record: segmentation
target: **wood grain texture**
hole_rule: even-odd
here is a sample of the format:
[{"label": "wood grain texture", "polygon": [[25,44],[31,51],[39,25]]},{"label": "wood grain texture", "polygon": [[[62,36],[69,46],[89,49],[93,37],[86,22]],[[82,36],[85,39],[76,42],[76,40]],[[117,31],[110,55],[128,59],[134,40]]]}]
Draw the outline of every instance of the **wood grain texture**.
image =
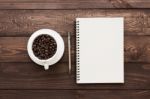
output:
[{"label": "wood grain texture", "polygon": [[[27,51],[27,47],[28,37],[0,37],[0,62],[32,62],[28,55]],[[64,41],[65,45],[65,49],[64,56],[63,56],[61,61],[59,62],[67,62],[68,60],[68,48],[67,48],[68,46],[67,37],[65,37],[63,36]],[[75,51],[74,53],[75,47],[75,39],[70,38],[73,40],[71,42],[72,46],[72,58],[73,56],[75,60]]]},{"label": "wood grain texture", "polygon": [[78,9],[95,8],[150,8],[150,1],[148,0],[91,0],[93,1],[89,0],[0,0],[0,9]]},{"label": "wood grain texture", "polygon": [[76,99],[77,92],[76,91],[68,90],[0,90],[0,99]]},{"label": "wood grain texture", "polygon": [[27,90],[0,90],[0,98],[3,99],[149,99],[150,97],[150,91],[148,90],[117,90]]},{"label": "wood grain texture", "polygon": [[68,70],[68,63],[66,62],[64,63],[58,63],[54,65],[47,71],[45,71],[43,67],[41,67],[33,63],[0,63],[0,89],[150,89],[150,81],[149,77],[150,73],[150,64],[144,63],[125,63],[125,83],[123,84],[88,84],[80,85],[76,84],[75,75],[75,64],[72,65],[72,73],[73,74],[69,75]]},{"label": "wood grain texture", "polygon": [[125,36],[124,41],[125,42],[124,45],[124,54],[125,62],[145,62],[149,63],[150,61],[150,37],[148,36]]},{"label": "wood grain texture", "polygon": [[92,9],[89,9],[85,10],[1,10],[0,13],[0,19],[1,17],[0,24],[0,36],[29,36],[35,31],[42,28],[49,28],[55,30],[61,34],[61,35],[66,36],[68,31],[72,33],[72,35],[75,35],[75,18],[80,17],[123,17],[125,18],[124,22],[125,26],[125,35],[150,35],[150,10],[144,9],[146,10],[140,10],[142,9],[136,10],[137,9],[131,10],[132,9],[126,10],[120,10],[116,9],[116,10],[109,9],[109,10],[96,9],[90,10]]},{"label": "wood grain texture", "polygon": [[[31,62],[30,58],[29,57],[27,51],[27,45],[28,37],[0,37],[0,62]],[[124,43],[125,46],[124,47],[125,62],[145,62],[150,63],[150,37],[148,36],[125,36]],[[65,52],[63,57],[60,62],[67,62],[68,60],[68,53],[67,38],[68,37],[64,36],[63,37],[65,44]],[[72,62],[75,62],[75,36],[72,36],[71,39],[72,39],[71,42],[72,46],[71,44],[72,50],[71,49],[72,56]]]},{"label": "wood grain texture", "polygon": [[[0,10],[0,76],[0,99],[18,98],[25,99],[30,98],[35,99],[46,99],[50,98],[57,99],[59,98],[64,99],[106,99],[113,99],[111,98],[120,99],[125,99],[129,98],[136,99],[145,99],[150,98],[150,81],[149,77],[150,73],[150,36],[149,38],[150,32],[150,9],[88,9],[91,8],[150,8],[150,1],[144,0],[92,0],[94,1],[86,0],[71,0],[73,1],[65,0],[64,1],[58,0],[21,0],[23,1],[15,0],[0,0],[0,9],[52,9],[50,10]],[[125,17],[125,38],[124,42],[125,46],[124,48],[125,58],[125,84],[95,84],[77,85],[75,78],[75,23],[75,17]],[[60,62],[54,65],[47,71],[44,70],[44,68],[37,65],[32,62],[28,56],[26,48],[27,42],[30,35],[35,31],[42,28],[50,28],[55,30],[61,34],[65,42],[66,48],[64,55]],[[68,61],[67,38],[67,32],[71,32],[72,38],[72,73],[70,76],[68,73]],[[53,9],[59,9],[57,10],[51,10]],[[71,10],[64,10],[69,9]]]},{"label": "wood grain texture", "polygon": [[[0,0],[0,99],[149,99],[150,97],[150,55],[150,0]],[[76,66],[75,65],[75,19],[78,17],[124,17],[125,33],[124,45],[125,62],[124,66],[125,78],[125,84],[90,84],[80,85],[76,84],[75,75]],[[65,42],[65,52],[63,57],[58,63],[51,66],[49,70],[45,71],[43,67],[35,64],[31,61],[27,53],[26,47],[29,36],[35,31],[42,28],[49,28],[55,30],[61,34]],[[72,51],[71,49],[72,57],[72,74],[68,75],[68,59],[67,36],[67,32],[71,32],[72,42]],[[139,8],[141,9],[134,9]]]},{"label": "wood grain texture", "polygon": [[[135,10],[137,9],[131,10],[113,10],[111,9],[107,10],[95,9],[91,10],[87,9],[88,10],[1,10],[0,13],[0,46],[0,89],[150,89],[149,84],[150,86],[150,81],[148,76],[150,72],[149,64],[150,60],[150,55],[149,51],[150,47],[150,39],[149,35],[150,35],[149,29],[150,23],[149,17],[150,11],[148,10]],[[125,38],[124,42],[125,46],[124,50],[125,54],[125,62],[130,62],[125,64],[125,84],[107,84],[85,85],[77,85],[75,82],[75,17],[125,17]],[[59,32],[62,36],[65,42],[66,48],[64,55],[60,62],[52,66],[49,71],[46,71],[41,67],[35,64],[29,59],[26,48],[28,38],[34,31],[41,28],[50,28],[55,30]],[[67,31],[72,32],[72,60],[73,64],[72,65],[73,69],[72,71],[72,75],[68,75],[68,61],[67,40]]]}]

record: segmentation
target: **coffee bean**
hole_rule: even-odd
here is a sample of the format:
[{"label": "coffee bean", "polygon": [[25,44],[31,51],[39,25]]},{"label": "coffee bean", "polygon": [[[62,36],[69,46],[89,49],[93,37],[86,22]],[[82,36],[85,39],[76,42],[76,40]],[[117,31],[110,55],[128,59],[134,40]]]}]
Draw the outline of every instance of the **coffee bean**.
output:
[{"label": "coffee bean", "polygon": [[37,58],[38,57],[40,59],[49,59],[50,58],[56,53],[57,47],[56,40],[55,42],[54,38],[48,35],[44,34],[45,35],[41,35],[39,36],[34,40],[32,48],[33,52]]}]

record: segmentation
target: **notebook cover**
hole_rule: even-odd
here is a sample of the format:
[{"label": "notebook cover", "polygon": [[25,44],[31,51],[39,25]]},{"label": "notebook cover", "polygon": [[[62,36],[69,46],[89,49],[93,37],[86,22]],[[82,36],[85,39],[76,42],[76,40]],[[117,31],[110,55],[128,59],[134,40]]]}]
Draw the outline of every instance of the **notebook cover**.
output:
[{"label": "notebook cover", "polygon": [[78,84],[91,83],[124,83],[124,46],[123,48],[124,42],[124,19],[121,17],[117,17],[113,18],[77,18],[76,21],[76,81]]}]

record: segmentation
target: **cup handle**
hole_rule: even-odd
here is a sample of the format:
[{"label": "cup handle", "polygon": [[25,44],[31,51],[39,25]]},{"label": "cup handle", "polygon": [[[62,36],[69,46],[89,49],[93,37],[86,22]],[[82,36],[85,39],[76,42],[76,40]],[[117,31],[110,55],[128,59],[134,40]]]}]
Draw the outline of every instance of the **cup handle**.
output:
[{"label": "cup handle", "polygon": [[49,65],[48,64],[44,64],[44,69],[47,70],[49,69]]}]

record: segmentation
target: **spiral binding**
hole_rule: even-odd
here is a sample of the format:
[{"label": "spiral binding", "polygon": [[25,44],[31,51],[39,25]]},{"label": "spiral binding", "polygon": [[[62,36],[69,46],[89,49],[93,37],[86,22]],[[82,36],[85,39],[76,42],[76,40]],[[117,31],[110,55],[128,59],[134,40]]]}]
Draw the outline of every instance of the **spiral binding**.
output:
[{"label": "spiral binding", "polygon": [[76,80],[79,81],[80,79],[80,54],[79,51],[80,53],[79,45],[80,47],[79,42],[80,44],[79,37],[79,22],[80,21],[76,20],[76,67],[77,65],[76,70]]}]

